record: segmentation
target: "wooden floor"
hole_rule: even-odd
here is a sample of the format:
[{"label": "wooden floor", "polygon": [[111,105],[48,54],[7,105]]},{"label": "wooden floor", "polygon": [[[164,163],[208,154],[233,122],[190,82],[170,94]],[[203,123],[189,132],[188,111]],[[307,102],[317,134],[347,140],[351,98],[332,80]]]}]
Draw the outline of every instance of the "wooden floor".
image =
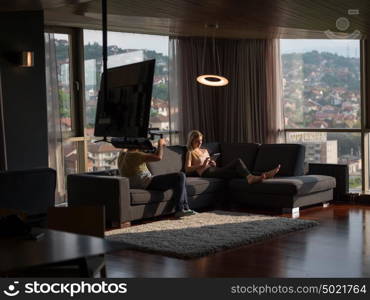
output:
[{"label": "wooden floor", "polygon": [[307,230],[291,233],[263,242],[225,251],[198,259],[185,260],[156,255],[135,251],[122,251],[107,256],[107,263],[108,277],[370,277],[370,205],[356,205],[336,204],[325,208],[321,206],[301,210],[301,218],[305,219],[318,220],[320,225]]}]

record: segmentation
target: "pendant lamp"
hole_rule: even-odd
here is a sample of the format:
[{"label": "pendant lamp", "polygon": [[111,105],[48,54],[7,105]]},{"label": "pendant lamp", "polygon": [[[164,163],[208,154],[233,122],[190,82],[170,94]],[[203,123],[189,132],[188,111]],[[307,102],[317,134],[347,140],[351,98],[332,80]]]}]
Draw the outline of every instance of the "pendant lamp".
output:
[{"label": "pendant lamp", "polygon": [[219,57],[216,50],[215,43],[215,30],[218,29],[218,24],[205,24],[206,31],[209,28],[213,28],[212,43],[212,54],[213,64],[215,72],[213,73],[205,73],[205,67],[204,69],[205,61],[207,37],[205,33],[203,49],[202,64],[201,74],[197,77],[197,81],[201,84],[209,86],[226,86],[229,82],[227,78],[221,75],[221,70],[220,66]]}]

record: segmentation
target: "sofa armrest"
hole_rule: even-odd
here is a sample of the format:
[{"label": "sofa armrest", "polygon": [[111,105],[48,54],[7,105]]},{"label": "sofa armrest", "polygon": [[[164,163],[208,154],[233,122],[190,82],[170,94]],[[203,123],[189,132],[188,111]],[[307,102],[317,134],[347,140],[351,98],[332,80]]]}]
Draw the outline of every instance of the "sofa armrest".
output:
[{"label": "sofa armrest", "polygon": [[0,172],[0,207],[10,209],[20,210],[28,214],[28,216],[39,215],[46,215],[48,208],[55,205],[56,172],[54,169],[48,168],[38,168],[34,169]]},{"label": "sofa armrest", "polygon": [[309,163],[309,169],[308,174],[317,175],[325,175],[334,177],[336,180],[336,187],[333,192],[333,201],[345,201],[345,196],[349,191],[349,173],[348,166],[343,164],[333,164],[313,163]]},{"label": "sofa armrest", "polygon": [[67,180],[68,202],[71,205],[89,205],[96,204],[105,206],[107,226],[118,225],[122,222],[130,220],[130,202],[129,179],[125,177],[117,176],[109,176],[93,175],[86,173],[82,174],[74,174],[68,175]]},{"label": "sofa armrest", "polygon": [[96,171],[85,173],[79,174],[81,175],[83,174],[91,176],[93,175],[100,176],[120,176],[119,170],[117,169],[110,169],[108,170]]}]

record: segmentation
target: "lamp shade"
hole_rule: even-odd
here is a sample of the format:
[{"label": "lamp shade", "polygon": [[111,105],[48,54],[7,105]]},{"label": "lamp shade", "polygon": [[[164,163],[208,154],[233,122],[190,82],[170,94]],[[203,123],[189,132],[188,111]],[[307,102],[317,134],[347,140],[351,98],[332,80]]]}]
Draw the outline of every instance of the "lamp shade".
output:
[{"label": "lamp shade", "polygon": [[197,81],[202,84],[204,85],[213,86],[224,86],[228,84],[229,83],[228,79],[222,76],[216,75],[207,74],[205,75],[201,75],[197,77]]}]

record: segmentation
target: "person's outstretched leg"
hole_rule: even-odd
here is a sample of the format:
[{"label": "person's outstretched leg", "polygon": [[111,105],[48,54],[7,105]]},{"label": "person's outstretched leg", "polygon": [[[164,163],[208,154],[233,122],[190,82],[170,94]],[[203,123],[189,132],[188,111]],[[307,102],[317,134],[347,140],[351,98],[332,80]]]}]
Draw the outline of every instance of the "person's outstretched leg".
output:
[{"label": "person's outstretched leg", "polygon": [[182,172],[177,173],[172,173],[154,176],[153,177],[150,184],[147,189],[159,190],[164,191],[164,190],[173,189],[174,193],[173,196],[176,206],[176,210],[181,212],[189,210],[189,207],[187,199],[186,186],[185,184],[186,178],[185,174]]},{"label": "person's outstretched leg", "polygon": [[279,171],[281,167],[280,163],[277,167],[271,170],[264,173],[262,174],[264,174],[266,179],[273,178]]},{"label": "person's outstretched leg", "polygon": [[264,173],[260,175],[255,175],[251,174],[242,159],[239,158],[234,160],[224,167],[229,169],[234,168],[236,172],[241,176],[239,177],[244,177],[246,178],[248,183],[251,184],[260,182],[264,180],[265,179],[273,178],[280,169],[280,165],[274,169]]},{"label": "person's outstretched leg", "polygon": [[237,174],[241,177],[245,177],[251,174],[247,167],[241,158],[237,158],[232,161],[222,168],[229,169],[234,169]]},{"label": "person's outstretched leg", "polygon": [[211,167],[204,172],[202,176],[204,177],[213,178],[229,179],[236,178],[240,178],[240,177],[244,178],[250,174],[250,173],[243,161],[240,159],[235,159],[223,167]]},{"label": "person's outstretched leg", "polygon": [[174,189],[174,195],[176,192],[177,203],[177,209],[178,211],[189,210],[189,207],[187,199],[186,184],[186,175],[182,172],[178,172],[180,173],[177,173],[178,180],[177,183],[177,187],[178,188]]},{"label": "person's outstretched leg", "polygon": [[247,176],[246,179],[248,183],[248,184],[252,184],[262,182],[265,178],[266,180],[266,178],[265,174],[259,175],[255,175],[251,174]]},{"label": "person's outstretched leg", "polygon": [[214,178],[230,179],[235,178],[245,178],[249,184],[257,183],[265,179],[265,175],[258,176],[251,174],[247,167],[244,163],[242,159],[238,158],[232,161],[223,167],[220,168],[216,167],[212,167],[206,170],[202,175],[203,177]]}]

